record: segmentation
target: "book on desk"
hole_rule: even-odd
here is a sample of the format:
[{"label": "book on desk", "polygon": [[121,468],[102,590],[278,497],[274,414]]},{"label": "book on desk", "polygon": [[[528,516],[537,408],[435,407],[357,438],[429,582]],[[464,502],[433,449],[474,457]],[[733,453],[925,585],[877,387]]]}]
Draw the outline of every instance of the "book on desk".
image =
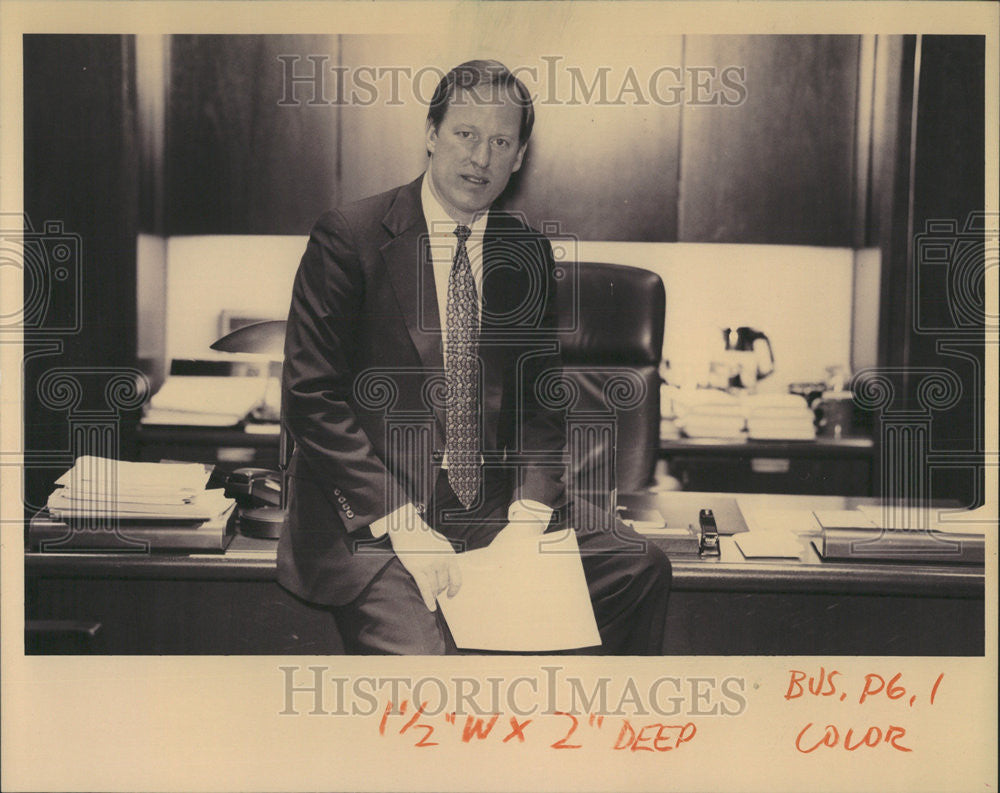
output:
[{"label": "book on desk", "polygon": [[945,521],[941,509],[894,508],[890,505],[885,507],[862,507],[852,510],[819,510],[814,513],[822,533],[814,545],[822,559],[834,561],[868,561],[942,563],[983,565],[985,560],[985,533],[976,530],[977,524],[968,520]]}]

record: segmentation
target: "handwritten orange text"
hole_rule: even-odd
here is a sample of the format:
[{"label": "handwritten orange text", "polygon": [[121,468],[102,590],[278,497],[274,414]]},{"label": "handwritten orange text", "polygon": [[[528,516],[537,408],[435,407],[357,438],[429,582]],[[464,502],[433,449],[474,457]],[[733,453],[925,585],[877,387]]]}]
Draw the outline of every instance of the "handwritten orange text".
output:
[{"label": "handwritten orange text", "polygon": [[[923,703],[933,706],[942,686],[944,674],[939,674],[928,688],[926,681],[904,682],[902,673],[869,672],[863,675],[854,676],[821,666],[811,672],[794,669],[789,670],[788,683],[783,695],[785,701],[830,698],[835,702],[845,702],[845,707],[858,708],[870,702],[896,702],[908,709]],[[902,741],[906,735],[905,727],[893,724],[846,728],[830,723],[821,728],[809,721],[798,732],[794,740],[795,749],[805,755],[822,748],[847,750],[851,753],[860,749],[889,748],[902,752],[912,752],[913,748]]]},{"label": "handwritten orange text", "polygon": [[839,747],[851,752],[863,747],[873,748],[882,745],[888,745],[899,751],[911,753],[912,749],[899,743],[905,734],[905,728],[891,725],[884,730],[877,726],[872,726],[863,731],[855,732],[854,728],[850,728],[842,736],[840,730],[834,725],[828,723],[818,737],[811,721],[799,732],[795,742],[796,749],[801,753],[808,754],[821,747],[835,748]]},{"label": "handwritten orange text", "polygon": [[692,741],[697,731],[695,724],[636,723],[627,718],[611,719],[601,715],[590,714],[579,716],[563,711],[547,712],[531,718],[508,716],[503,720],[500,713],[481,716],[467,715],[463,718],[454,713],[443,713],[435,720],[426,714],[426,701],[413,708],[408,700],[404,700],[396,707],[392,701],[387,702],[379,721],[378,730],[380,736],[394,735],[403,736],[416,748],[430,748],[449,742],[473,745],[492,741],[511,746],[533,741],[542,742],[552,750],[580,750],[587,745],[602,744],[612,751],[665,753],[675,750]]}]

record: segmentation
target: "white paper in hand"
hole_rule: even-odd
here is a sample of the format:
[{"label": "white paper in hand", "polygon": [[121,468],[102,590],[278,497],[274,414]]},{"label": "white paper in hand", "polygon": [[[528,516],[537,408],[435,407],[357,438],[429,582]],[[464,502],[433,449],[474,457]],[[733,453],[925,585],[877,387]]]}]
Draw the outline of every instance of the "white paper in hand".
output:
[{"label": "white paper in hand", "polygon": [[597,646],[600,642],[574,530],[567,530],[538,537],[511,539],[498,544],[458,555],[462,578],[461,590],[452,599],[443,594],[438,601],[457,646],[463,649],[522,652],[541,652]]}]

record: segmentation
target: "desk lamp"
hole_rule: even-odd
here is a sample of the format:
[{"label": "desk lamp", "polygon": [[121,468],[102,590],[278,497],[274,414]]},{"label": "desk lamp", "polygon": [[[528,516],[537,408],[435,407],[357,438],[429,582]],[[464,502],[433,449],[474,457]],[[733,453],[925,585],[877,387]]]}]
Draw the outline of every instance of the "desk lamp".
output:
[{"label": "desk lamp", "polygon": [[[292,440],[282,420],[279,425],[279,456],[280,500],[278,506],[265,506],[253,508],[241,508],[239,515],[240,528],[243,533],[256,537],[277,538],[284,523],[287,509],[287,472],[292,446]],[[236,329],[218,339],[211,345],[211,349],[222,352],[266,355],[273,360],[282,360],[286,325],[285,320],[269,320],[252,323]]]}]

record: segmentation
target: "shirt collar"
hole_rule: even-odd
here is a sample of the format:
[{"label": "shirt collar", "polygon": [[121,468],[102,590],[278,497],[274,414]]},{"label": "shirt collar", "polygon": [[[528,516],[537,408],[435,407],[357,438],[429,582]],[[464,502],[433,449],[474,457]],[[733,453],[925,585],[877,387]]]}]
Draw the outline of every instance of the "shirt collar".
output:
[{"label": "shirt collar", "polygon": [[[430,172],[425,172],[421,188],[421,200],[424,217],[428,231],[431,236],[453,235],[454,230],[459,224],[449,216],[435,196],[430,186]],[[471,225],[470,241],[474,243],[481,241],[488,222],[489,211],[481,213]]]}]

